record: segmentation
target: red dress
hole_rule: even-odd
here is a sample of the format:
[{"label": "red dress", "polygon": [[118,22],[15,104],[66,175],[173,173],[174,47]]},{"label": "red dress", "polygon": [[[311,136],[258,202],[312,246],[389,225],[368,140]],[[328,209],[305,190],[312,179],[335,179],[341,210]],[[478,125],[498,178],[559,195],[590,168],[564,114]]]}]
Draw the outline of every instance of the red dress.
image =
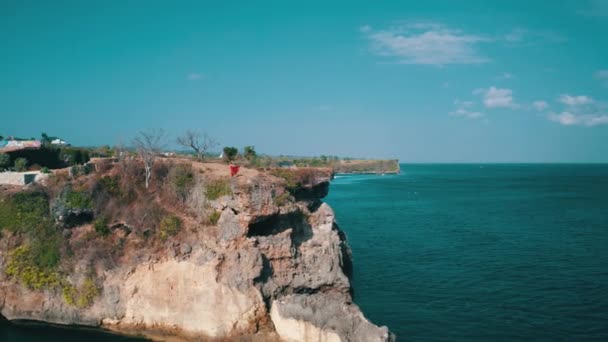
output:
[{"label": "red dress", "polygon": [[232,178],[234,176],[239,172],[240,166],[236,165],[231,165],[229,166],[230,168],[230,174]]}]

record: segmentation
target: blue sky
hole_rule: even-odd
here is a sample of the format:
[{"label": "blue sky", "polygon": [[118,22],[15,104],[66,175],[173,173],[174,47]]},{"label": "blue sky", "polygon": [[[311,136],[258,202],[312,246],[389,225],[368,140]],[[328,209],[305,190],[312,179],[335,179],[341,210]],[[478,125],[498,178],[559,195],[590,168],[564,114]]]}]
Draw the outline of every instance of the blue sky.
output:
[{"label": "blue sky", "polygon": [[406,162],[608,162],[608,0],[550,1],[254,1],[128,1],[5,1],[0,2],[0,135],[37,136],[43,131],[81,145],[126,143],[141,129],[162,128],[174,136],[187,129],[198,129],[214,136],[224,145],[255,145],[259,152],[274,154],[316,155],[325,154],[364,157],[397,157]]}]

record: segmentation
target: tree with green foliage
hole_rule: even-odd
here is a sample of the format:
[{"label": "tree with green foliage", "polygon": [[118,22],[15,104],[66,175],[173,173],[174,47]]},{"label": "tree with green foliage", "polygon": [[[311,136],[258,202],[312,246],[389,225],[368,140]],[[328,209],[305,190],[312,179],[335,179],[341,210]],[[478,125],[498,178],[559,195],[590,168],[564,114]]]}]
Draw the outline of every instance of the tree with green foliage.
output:
[{"label": "tree with green foliage", "polygon": [[0,153],[0,171],[8,169],[11,165],[11,160],[9,155],[4,153]]},{"label": "tree with green foliage", "polygon": [[254,146],[245,146],[244,149],[243,153],[245,158],[250,161],[251,161],[257,157],[257,154]]},{"label": "tree with green foliage", "polygon": [[71,155],[72,155],[72,159],[70,161],[70,165],[75,165],[80,164],[81,160],[83,159],[82,152],[80,149],[75,149]]},{"label": "tree with green foliage", "polygon": [[223,148],[223,157],[226,162],[230,162],[234,160],[238,154],[238,149],[235,147],[228,147],[228,146]]},{"label": "tree with green foliage", "polygon": [[41,135],[41,143],[44,145],[49,145],[51,143],[52,139],[44,132],[42,132]]},{"label": "tree with green foliage", "polygon": [[19,172],[23,172],[27,171],[27,168],[28,162],[26,158],[17,158],[14,162],[14,167],[15,171]]}]

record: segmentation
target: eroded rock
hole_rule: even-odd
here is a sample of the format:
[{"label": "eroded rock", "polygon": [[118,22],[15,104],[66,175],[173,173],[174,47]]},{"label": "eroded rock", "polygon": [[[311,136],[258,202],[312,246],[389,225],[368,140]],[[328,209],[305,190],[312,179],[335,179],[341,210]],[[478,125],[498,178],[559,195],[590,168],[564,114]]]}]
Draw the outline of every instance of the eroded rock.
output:
[{"label": "eroded rock", "polygon": [[[353,302],[350,276],[352,271],[351,254],[344,233],[337,227],[333,210],[320,199],[326,195],[331,174],[309,175],[306,185],[291,195],[277,178],[245,169],[244,175],[231,179],[232,193],[202,204],[200,199],[188,201],[192,206],[183,210],[196,213],[208,207],[221,213],[215,226],[184,226],[180,232],[153,248],[146,244],[156,233],[147,226],[129,228],[129,233],[118,234],[116,225],[111,226],[112,234],[103,241],[107,246],[86,245],[87,237],[94,233],[90,225],[77,225],[66,233],[80,257],[64,267],[78,272],[69,278],[73,284],[81,284],[95,273],[100,292],[90,305],[80,307],[66,304],[60,290],[37,291],[25,288],[13,279],[4,276],[7,246],[0,244],[0,313],[8,319],[31,319],[63,324],[99,325],[125,332],[132,332],[135,326],[139,334],[159,329],[182,335],[228,339],[235,336],[259,336],[266,333],[275,334],[288,341],[391,341],[395,339],[386,327],[378,327],[369,322]],[[55,213],[66,216],[65,208],[55,204]],[[108,250],[113,251],[111,256],[98,254]]]}]

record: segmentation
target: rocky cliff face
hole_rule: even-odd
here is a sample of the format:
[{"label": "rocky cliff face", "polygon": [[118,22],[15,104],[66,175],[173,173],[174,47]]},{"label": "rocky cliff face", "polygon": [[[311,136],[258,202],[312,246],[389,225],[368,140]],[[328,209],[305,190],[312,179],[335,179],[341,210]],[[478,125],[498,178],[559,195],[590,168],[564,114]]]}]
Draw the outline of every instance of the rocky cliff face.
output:
[{"label": "rocky cliff face", "polygon": [[[8,320],[29,319],[56,323],[98,326],[128,333],[162,334],[191,339],[219,339],[248,337],[254,340],[314,341],[390,341],[395,338],[386,327],[378,327],[367,320],[352,300],[350,278],[352,270],[351,254],[343,232],[337,227],[333,210],[320,200],[327,192],[330,174],[319,170],[295,191],[288,192],[285,180],[263,172],[245,170],[241,175],[230,180],[230,193],[202,201],[195,190],[189,192],[180,212],[196,213],[182,216],[183,228],[169,239],[147,240],[148,228],[135,226],[126,219],[121,224],[112,224],[109,236],[92,238],[94,229],[90,222],[64,229],[62,235],[73,258],[61,262],[58,272],[66,275],[61,284],[77,293],[84,293],[88,279],[94,279],[95,289],[90,301],[78,306],[66,299],[66,287],[32,288],[13,276],[7,275],[7,268],[15,249],[22,241],[18,234],[5,232],[0,242],[0,311]],[[216,223],[201,224],[196,212],[203,208],[216,214]],[[196,175],[195,188],[205,181]]]}]

